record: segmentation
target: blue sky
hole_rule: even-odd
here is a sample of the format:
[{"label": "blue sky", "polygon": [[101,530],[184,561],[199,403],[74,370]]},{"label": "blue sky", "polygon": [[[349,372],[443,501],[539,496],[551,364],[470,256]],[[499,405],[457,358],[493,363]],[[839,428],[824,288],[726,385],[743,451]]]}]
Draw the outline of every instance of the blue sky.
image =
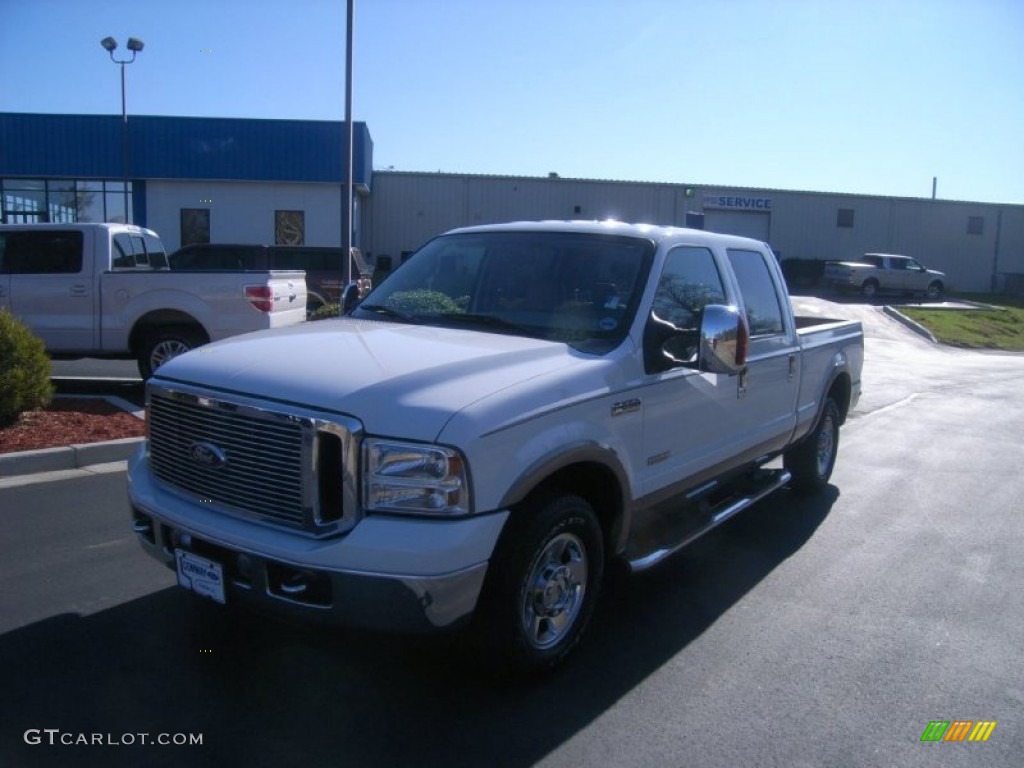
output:
[{"label": "blue sky", "polygon": [[[380,169],[616,179],[928,197],[936,175],[940,198],[1024,204],[1024,0],[770,0],[356,0],[354,116],[367,123],[375,144],[374,165]],[[119,78],[98,40],[138,38],[147,46],[128,70],[128,111],[135,114],[341,120],[344,116],[345,0],[0,0],[0,110],[17,112],[120,113]]]}]

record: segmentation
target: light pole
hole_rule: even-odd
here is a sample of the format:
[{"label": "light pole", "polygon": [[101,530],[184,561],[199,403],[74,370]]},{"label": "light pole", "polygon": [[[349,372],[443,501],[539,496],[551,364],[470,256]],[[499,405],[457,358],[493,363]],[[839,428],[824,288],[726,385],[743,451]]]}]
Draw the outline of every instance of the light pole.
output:
[{"label": "light pole", "polygon": [[143,51],[144,43],[140,39],[132,37],[128,38],[127,47],[131,54],[131,59],[115,59],[114,52],[118,46],[117,40],[109,36],[100,41],[102,46],[108,53],[113,62],[120,65],[121,75],[121,90],[122,124],[121,131],[124,214],[125,223],[129,223],[128,166],[127,120],[125,78],[125,65],[134,62],[137,53]]}]

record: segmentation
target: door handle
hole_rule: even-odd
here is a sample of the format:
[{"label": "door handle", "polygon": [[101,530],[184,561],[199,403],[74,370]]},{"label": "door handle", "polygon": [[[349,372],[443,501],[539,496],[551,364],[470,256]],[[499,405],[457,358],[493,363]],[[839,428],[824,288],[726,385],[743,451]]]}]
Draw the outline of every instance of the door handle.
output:
[{"label": "door handle", "polygon": [[70,294],[73,296],[83,296],[87,295],[87,290],[86,286],[82,285],[73,285],[70,289]]},{"label": "door handle", "polygon": [[788,361],[788,379],[792,381],[795,377],[797,372],[797,356],[794,354],[790,354]]}]

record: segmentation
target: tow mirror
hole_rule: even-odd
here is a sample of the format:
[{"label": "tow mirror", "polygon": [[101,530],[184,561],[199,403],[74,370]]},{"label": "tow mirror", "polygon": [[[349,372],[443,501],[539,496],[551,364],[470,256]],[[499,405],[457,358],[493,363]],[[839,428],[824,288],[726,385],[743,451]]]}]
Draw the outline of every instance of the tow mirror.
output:
[{"label": "tow mirror", "polygon": [[707,372],[731,375],[739,374],[745,368],[749,341],[749,334],[745,317],[742,311],[733,306],[715,305],[704,306],[700,335],[699,369]]}]

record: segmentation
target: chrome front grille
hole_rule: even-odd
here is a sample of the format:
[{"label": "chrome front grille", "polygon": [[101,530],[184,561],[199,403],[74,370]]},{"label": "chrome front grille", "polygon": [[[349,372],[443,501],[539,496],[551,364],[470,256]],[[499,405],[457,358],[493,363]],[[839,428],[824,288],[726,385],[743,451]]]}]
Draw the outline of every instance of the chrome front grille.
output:
[{"label": "chrome front grille", "polygon": [[[252,401],[246,398],[214,396],[187,388],[169,388],[150,383],[147,392],[149,431],[149,466],[157,480],[218,511],[321,535],[346,530],[354,526],[357,507],[355,492],[355,438],[360,426],[354,420]],[[330,441],[341,450],[317,450],[319,441]],[[330,500],[330,509],[321,508],[320,497]],[[339,466],[324,465],[326,455]]]}]

